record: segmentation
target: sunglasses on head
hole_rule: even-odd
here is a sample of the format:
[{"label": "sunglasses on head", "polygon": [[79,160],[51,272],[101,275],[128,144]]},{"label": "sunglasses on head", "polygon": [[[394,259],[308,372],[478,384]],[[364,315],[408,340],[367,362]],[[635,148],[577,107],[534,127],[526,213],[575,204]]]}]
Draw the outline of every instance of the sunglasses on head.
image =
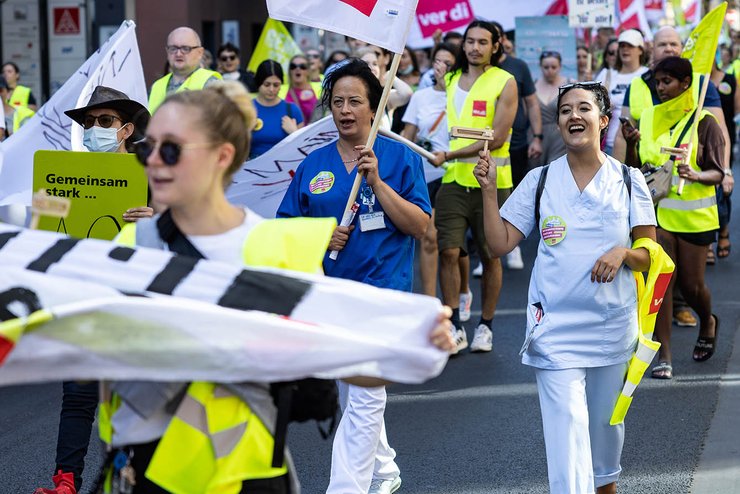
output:
[{"label": "sunglasses on head", "polygon": [[236,59],[238,57],[235,55],[222,55],[221,57],[220,55],[220,60],[224,62],[228,61],[232,61]]},{"label": "sunglasses on head", "polygon": [[83,126],[85,129],[89,129],[96,125],[96,121],[101,128],[110,128],[116,120],[123,122],[119,117],[112,115],[108,114],[98,115],[99,116],[87,115],[85,116],[83,122]]},{"label": "sunglasses on head", "polygon": [[599,86],[603,87],[602,83],[597,81],[584,81],[582,82],[577,82],[564,85],[559,87],[559,95],[561,95],[565,92],[572,89],[577,88],[589,90],[593,90]]},{"label": "sunglasses on head", "polygon": [[159,157],[166,166],[173,166],[177,164],[183,150],[189,149],[206,148],[212,145],[206,143],[196,144],[180,144],[172,141],[166,140],[159,142],[147,139],[143,139],[134,143],[134,147],[136,158],[143,166],[147,167],[147,161],[154,151],[158,149]]},{"label": "sunglasses on head", "polygon": [[556,51],[544,51],[540,54],[542,58],[547,58],[552,57],[560,59],[561,57],[560,53]]},{"label": "sunglasses on head", "polygon": [[290,63],[289,66],[289,70],[301,69],[302,70],[307,70],[308,68],[307,64],[300,64]]}]

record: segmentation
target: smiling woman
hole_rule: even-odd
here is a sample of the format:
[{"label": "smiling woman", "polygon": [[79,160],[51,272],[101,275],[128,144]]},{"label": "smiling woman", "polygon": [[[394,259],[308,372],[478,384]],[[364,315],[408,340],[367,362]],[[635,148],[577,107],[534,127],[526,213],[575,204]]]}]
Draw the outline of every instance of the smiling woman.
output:
[{"label": "smiling woman", "polygon": [[551,492],[563,492],[563,486],[570,486],[568,492],[579,494],[614,494],[621,469],[620,459],[624,437],[624,425],[610,426],[610,418],[623,385],[626,370],[637,342],[637,310],[634,278],[630,270],[643,271],[650,267],[650,259],[646,249],[630,249],[632,241],[645,237],[655,239],[655,217],[649,192],[643,176],[638,170],[627,167],[601,152],[600,141],[609,123],[610,101],[606,88],[597,82],[579,82],[560,86],[557,101],[557,125],[566,148],[566,155],[530,172],[507,200],[499,212],[496,190],[496,165],[490,157],[482,154],[474,172],[483,192],[486,236],[490,248],[496,256],[505,255],[533,230],[539,231],[541,237],[530,282],[526,336],[521,352],[522,362],[535,368],[544,432]]}]

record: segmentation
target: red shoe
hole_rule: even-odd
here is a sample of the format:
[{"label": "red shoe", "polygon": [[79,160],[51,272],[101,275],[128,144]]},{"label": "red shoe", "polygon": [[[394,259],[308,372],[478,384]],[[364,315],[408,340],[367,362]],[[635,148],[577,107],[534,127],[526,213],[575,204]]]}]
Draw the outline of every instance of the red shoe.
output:
[{"label": "red shoe", "polygon": [[54,489],[37,488],[34,494],[77,494],[74,481],[74,474],[59,470],[57,474],[52,477],[55,487]]}]

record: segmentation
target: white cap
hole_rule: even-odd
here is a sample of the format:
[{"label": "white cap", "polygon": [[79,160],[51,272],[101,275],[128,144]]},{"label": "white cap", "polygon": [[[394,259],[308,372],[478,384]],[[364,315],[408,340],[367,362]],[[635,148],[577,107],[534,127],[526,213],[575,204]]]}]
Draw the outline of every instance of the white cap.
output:
[{"label": "white cap", "polygon": [[629,44],[633,46],[644,48],[644,40],[642,34],[638,31],[634,29],[624,30],[619,36],[618,39],[619,44],[623,42]]}]

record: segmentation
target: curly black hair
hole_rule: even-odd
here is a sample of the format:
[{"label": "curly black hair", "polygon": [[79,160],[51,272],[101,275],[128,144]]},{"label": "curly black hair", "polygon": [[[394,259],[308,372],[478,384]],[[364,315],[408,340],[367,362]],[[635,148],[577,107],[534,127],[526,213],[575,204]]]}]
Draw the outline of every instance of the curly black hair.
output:
[{"label": "curly black hair", "polygon": [[358,58],[349,58],[334,65],[332,70],[327,70],[322,86],[322,104],[324,108],[329,109],[330,108],[333,89],[338,80],[345,77],[355,77],[361,80],[367,89],[367,95],[370,107],[373,112],[377,111],[383,92],[383,87],[366,62]]},{"label": "curly black hair", "polygon": [[[557,103],[558,110],[560,109],[562,97],[574,88],[583,89],[589,91],[593,94],[594,100],[599,107],[600,115],[611,119],[612,113],[611,103],[608,90],[602,83],[595,81],[589,81],[585,82],[578,82],[564,85],[559,88],[559,93]],[[603,138],[608,126],[601,130],[601,138]]]}]

